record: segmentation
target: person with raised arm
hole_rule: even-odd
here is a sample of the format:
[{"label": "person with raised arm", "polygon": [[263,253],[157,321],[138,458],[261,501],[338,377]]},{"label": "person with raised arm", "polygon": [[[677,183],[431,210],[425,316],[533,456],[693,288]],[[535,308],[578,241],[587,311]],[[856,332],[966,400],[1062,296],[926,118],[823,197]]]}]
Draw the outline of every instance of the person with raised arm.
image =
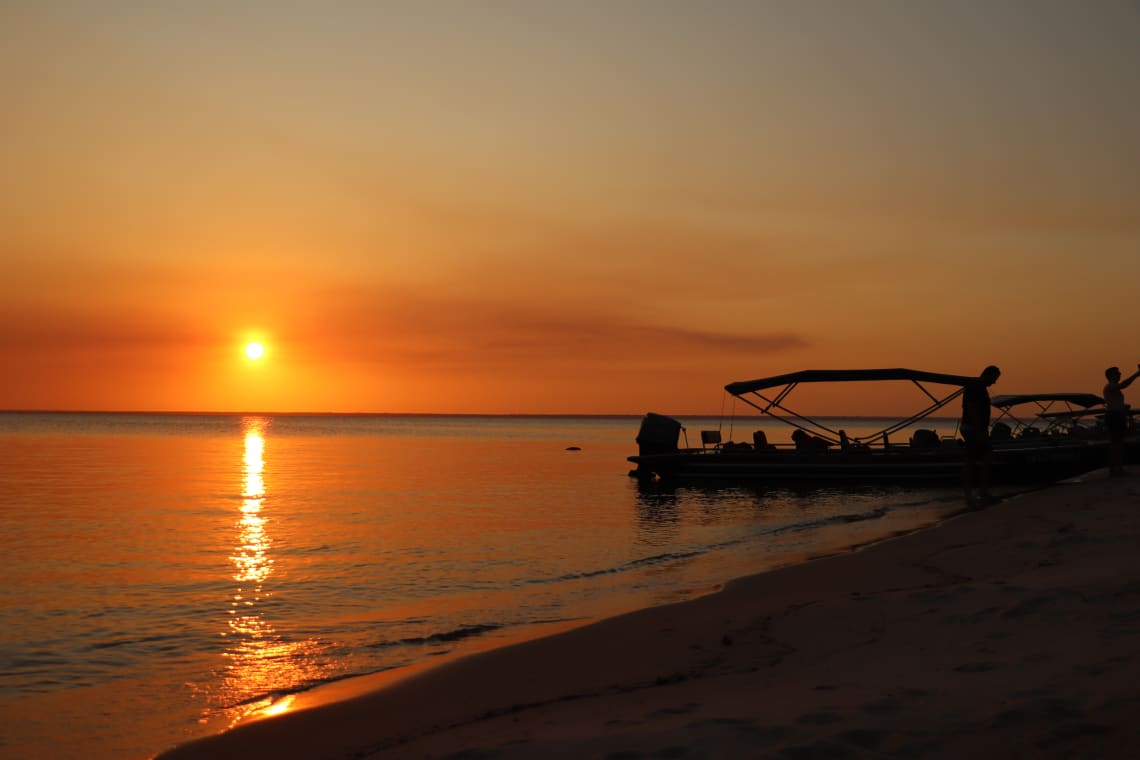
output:
[{"label": "person with raised arm", "polygon": [[1102,394],[1105,401],[1105,424],[1109,439],[1109,474],[1114,477],[1124,475],[1123,458],[1124,438],[1129,428],[1129,405],[1125,403],[1123,391],[1140,375],[1140,364],[1138,364],[1138,370],[1123,380],[1121,370],[1115,366],[1105,369],[1105,375],[1108,381],[1105,386]]}]

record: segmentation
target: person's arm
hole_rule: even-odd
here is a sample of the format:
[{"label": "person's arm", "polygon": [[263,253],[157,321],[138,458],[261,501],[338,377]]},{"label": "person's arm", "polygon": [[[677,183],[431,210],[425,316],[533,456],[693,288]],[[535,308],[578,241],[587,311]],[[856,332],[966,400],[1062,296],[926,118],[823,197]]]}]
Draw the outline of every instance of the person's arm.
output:
[{"label": "person's arm", "polygon": [[1138,365],[1138,370],[1126,379],[1122,380],[1118,385],[1119,389],[1124,389],[1128,387],[1137,377],[1140,377],[1140,365]]}]

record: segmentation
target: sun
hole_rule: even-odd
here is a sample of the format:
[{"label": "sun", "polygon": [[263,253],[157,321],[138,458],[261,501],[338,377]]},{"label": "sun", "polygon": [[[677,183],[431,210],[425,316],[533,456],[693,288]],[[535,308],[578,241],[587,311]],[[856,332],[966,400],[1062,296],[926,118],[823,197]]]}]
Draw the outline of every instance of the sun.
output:
[{"label": "sun", "polygon": [[251,360],[259,360],[264,356],[265,350],[261,343],[257,342],[250,342],[245,347],[245,355]]}]

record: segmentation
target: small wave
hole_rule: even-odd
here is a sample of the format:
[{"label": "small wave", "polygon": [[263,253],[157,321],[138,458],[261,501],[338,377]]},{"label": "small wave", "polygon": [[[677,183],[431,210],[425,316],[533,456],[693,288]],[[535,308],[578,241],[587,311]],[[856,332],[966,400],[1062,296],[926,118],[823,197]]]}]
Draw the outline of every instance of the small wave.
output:
[{"label": "small wave", "polygon": [[691,551],[673,552],[664,553],[636,559],[623,564],[622,569],[630,569],[659,564],[665,562],[692,558],[706,553],[706,550],[689,550]]},{"label": "small wave", "polygon": [[444,632],[430,634],[425,636],[407,637],[399,639],[378,642],[368,645],[371,649],[382,649],[401,646],[428,645],[443,643],[449,643],[481,635],[504,627],[498,624],[479,624],[464,627]]},{"label": "small wave", "polygon": [[313,689],[346,680],[373,675],[395,669],[402,665],[392,665],[371,670],[355,671],[328,677],[304,680],[289,686],[257,693],[235,702],[222,705],[219,709],[228,710],[266,701],[274,703],[288,696],[307,692]]},{"label": "small wave", "polygon": [[169,649],[173,644],[167,646],[167,642],[181,641],[184,637],[180,634],[155,634],[142,636],[103,640],[94,642],[88,645],[88,651],[93,651],[117,648],[122,646],[137,645],[164,644],[158,649]]},{"label": "small wave", "polygon": [[[351,670],[340,674],[311,679],[249,695],[238,701],[220,706],[221,711],[240,708],[266,701],[272,703],[294,694],[304,693],[313,689],[341,681],[370,676],[404,667],[413,662],[414,657],[373,669]],[[558,617],[540,618],[515,623],[471,625],[440,633],[416,637],[411,637],[369,644],[367,648],[376,649],[442,643],[450,643],[505,628],[511,628],[517,625],[540,625],[564,623],[577,618]],[[428,652],[427,657],[441,656],[452,650],[445,650],[440,652]]]},{"label": "small wave", "polygon": [[883,518],[890,510],[886,507],[880,507],[867,512],[840,514],[830,516],[824,519],[795,523],[785,524],[769,532],[774,535],[807,531],[839,524],[847,524]]},{"label": "small wave", "polygon": [[848,523],[859,522],[867,520],[879,519],[886,515],[889,510],[885,507],[881,507],[869,512],[850,514],[843,514],[837,515],[821,523],[823,525],[827,525],[837,523]]},{"label": "small wave", "polygon": [[4,656],[0,661],[0,668],[6,675],[17,670],[33,670],[45,667],[52,667],[67,663],[68,659],[56,652],[33,650],[19,655],[13,654]]},{"label": "small wave", "polygon": [[[528,579],[520,581],[518,585],[542,585],[589,579],[632,571],[667,563],[693,559],[757,540],[755,535],[739,537],[702,546],[698,548],[652,555],[631,560],[617,566],[562,574],[554,577]],[[761,536],[811,531],[835,525],[848,524],[879,519],[888,514],[890,508],[885,505],[865,512],[846,513],[831,515],[825,518],[780,525],[761,532]]]},{"label": "small wave", "polygon": [[713,546],[700,549],[666,553],[639,558],[626,562],[619,566],[561,574],[557,576],[542,578],[533,578],[520,581],[518,585],[536,585],[555,584],[570,581],[591,579],[602,576],[621,573],[674,561],[689,559],[706,554],[717,547]]}]

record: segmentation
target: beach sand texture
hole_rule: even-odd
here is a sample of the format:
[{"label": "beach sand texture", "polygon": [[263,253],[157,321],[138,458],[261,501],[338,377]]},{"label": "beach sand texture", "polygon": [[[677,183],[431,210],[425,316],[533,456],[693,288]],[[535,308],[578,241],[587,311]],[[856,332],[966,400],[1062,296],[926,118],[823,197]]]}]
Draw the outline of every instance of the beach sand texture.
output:
[{"label": "beach sand texture", "polygon": [[1078,484],[1062,484],[947,520],[939,526],[848,553],[736,581],[718,593],[683,603],[635,612],[548,637],[458,659],[358,698],[245,725],[230,732],[188,744],[160,756],[165,760],[200,758],[465,758],[1026,757],[1134,757],[1140,746],[1140,477],[1108,478],[1097,472]]}]

